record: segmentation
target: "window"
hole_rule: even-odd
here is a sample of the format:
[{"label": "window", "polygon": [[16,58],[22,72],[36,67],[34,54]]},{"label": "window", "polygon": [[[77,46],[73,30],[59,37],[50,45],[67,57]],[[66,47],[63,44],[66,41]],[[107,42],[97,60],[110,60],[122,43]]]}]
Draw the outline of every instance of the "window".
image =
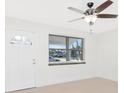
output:
[{"label": "window", "polygon": [[54,35],[50,34],[49,37],[49,65],[58,65],[73,64],[79,64],[86,63],[82,61],[84,61],[84,39],[80,38],[72,37],[64,36]]}]

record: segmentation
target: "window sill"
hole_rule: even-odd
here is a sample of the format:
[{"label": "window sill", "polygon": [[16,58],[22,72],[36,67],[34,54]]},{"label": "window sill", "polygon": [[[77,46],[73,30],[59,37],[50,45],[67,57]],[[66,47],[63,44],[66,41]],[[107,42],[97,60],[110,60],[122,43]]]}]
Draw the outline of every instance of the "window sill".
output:
[{"label": "window sill", "polygon": [[52,66],[61,65],[69,65],[82,64],[86,64],[86,62],[52,62],[48,64],[48,66]]}]

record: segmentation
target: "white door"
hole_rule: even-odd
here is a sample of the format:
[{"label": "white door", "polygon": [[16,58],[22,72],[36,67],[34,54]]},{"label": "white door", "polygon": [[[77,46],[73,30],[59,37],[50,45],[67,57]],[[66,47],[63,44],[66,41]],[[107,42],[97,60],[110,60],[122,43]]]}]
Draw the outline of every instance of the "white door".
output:
[{"label": "white door", "polygon": [[[6,91],[11,91],[23,89],[35,87],[35,66],[36,64],[35,65],[36,52],[37,48],[36,47],[36,35],[32,33],[26,32],[15,32],[11,33],[9,32],[7,36],[6,43]],[[15,37],[16,36],[20,36],[24,38],[22,39],[27,38],[28,44],[26,41],[26,43],[22,42],[19,44],[13,44],[9,42],[11,42],[11,38]],[[29,43],[30,41],[32,44]]]}]

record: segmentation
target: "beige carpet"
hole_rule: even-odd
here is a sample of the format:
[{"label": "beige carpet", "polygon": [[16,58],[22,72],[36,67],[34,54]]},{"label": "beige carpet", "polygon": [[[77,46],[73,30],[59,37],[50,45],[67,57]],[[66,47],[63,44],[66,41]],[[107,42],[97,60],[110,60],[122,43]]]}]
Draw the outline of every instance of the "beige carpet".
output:
[{"label": "beige carpet", "polygon": [[84,80],[76,81],[66,83],[58,84],[50,86],[37,88],[24,90],[20,91],[10,92],[11,93],[118,93],[118,87],[117,82],[115,82],[113,81],[100,78],[91,78],[93,79],[88,79]]}]

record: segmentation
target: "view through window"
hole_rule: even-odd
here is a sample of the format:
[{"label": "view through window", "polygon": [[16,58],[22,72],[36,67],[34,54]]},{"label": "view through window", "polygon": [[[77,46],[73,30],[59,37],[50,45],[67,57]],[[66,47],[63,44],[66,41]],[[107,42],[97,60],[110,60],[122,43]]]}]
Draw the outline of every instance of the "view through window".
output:
[{"label": "view through window", "polygon": [[79,63],[83,62],[84,58],[84,50],[83,52],[84,48],[84,40],[83,38],[71,37],[66,36],[52,35],[50,33],[49,38],[49,64],[59,64],[66,63],[64,64],[69,63]]}]

